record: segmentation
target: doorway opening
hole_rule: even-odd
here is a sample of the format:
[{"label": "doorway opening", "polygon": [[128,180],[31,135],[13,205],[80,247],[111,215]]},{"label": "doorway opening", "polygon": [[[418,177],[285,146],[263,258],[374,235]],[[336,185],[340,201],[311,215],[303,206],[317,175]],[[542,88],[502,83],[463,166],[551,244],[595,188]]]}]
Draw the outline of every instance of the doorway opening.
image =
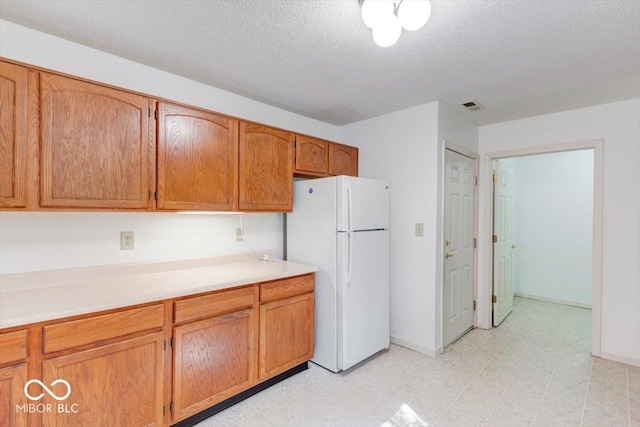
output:
[{"label": "doorway opening", "polygon": [[489,177],[485,191],[485,220],[483,225],[486,236],[483,293],[486,297],[483,310],[496,327],[513,311],[513,296],[540,300],[591,309],[592,354],[600,356],[601,302],[602,232],[602,141],[588,141],[550,147],[489,154],[485,160],[485,176]]}]

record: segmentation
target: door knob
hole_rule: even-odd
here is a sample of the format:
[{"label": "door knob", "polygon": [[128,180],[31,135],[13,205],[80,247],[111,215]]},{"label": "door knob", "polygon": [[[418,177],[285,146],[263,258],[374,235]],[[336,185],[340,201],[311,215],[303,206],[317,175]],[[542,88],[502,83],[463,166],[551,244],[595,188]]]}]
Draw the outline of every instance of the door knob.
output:
[{"label": "door knob", "polygon": [[445,252],[445,259],[448,259],[454,256],[456,254],[452,254],[448,252]]},{"label": "door knob", "polygon": [[515,245],[511,245],[512,250],[517,248],[517,246]]}]

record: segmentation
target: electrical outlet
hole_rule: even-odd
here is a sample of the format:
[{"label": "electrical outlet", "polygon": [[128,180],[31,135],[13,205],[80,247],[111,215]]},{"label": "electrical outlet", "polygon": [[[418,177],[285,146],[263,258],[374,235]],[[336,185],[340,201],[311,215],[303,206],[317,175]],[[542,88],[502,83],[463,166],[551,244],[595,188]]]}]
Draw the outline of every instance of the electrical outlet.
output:
[{"label": "electrical outlet", "polygon": [[243,228],[238,227],[237,229],[236,227],[236,242],[243,242],[244,240]]},{"label": "electrical outlet", "polygon": [[415,236],[418,237],[423,237],[424,235],[424,224],[422,223],[416,223],[415,226]]},{"label": "electrical outlet", "polygon": [[135,235],[134,231],[122,231],[121,234],[120,245],[120,249],[123,250],[133,250],[135,247]]}]

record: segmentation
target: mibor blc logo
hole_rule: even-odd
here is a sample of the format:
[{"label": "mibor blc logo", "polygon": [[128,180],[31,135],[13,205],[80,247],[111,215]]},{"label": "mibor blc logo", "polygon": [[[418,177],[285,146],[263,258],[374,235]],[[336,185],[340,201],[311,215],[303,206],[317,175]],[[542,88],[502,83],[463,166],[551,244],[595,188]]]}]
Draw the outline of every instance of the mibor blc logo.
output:
[{"label": "mibor blc logo", "polygon": [[[56,384],[63,384],[66,388],[66,393],[60,397],[52,391],[48,386],[38,379],[31,379],[24,385],[24,393],[27,398],[32,401],[39,401],[45,396],[45,392],[51,396],[54,399],[60,402],[65,400],[71,395],[71,386],[66,380],[60,379],[53,381],[49,386],[53,388]],[[39,413],[78,413],[79,411],[78,404],[59,403],[54,405],[50,403],[30,403],[22,405],[16,404],[16,412]],[[36,384],[42,388],[42,392],[34,397],[29,391],[29,385]]]}]

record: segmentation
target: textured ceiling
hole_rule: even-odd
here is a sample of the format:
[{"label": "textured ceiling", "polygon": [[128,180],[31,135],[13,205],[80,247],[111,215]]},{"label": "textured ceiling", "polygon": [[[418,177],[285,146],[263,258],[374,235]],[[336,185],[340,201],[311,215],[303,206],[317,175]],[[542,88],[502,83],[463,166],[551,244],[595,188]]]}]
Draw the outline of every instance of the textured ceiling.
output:
[{"label": "textured ceiling", "polygon": [[[396,46],[384,49],[374,45],[369,29],[361,22],[359,0],[343,0],[87,1],[30,1],[0,0],[1,18],[202,82],[329,123],[340,125],[429,102],[440,101],[457,109],[479,125],[632,98],[640,96],[640,1],[515,1],[433,1],[432,17],[425,27],[416,32],[404,32]],[[471,114],[457,104],[474,98],[487,108]]]}]

